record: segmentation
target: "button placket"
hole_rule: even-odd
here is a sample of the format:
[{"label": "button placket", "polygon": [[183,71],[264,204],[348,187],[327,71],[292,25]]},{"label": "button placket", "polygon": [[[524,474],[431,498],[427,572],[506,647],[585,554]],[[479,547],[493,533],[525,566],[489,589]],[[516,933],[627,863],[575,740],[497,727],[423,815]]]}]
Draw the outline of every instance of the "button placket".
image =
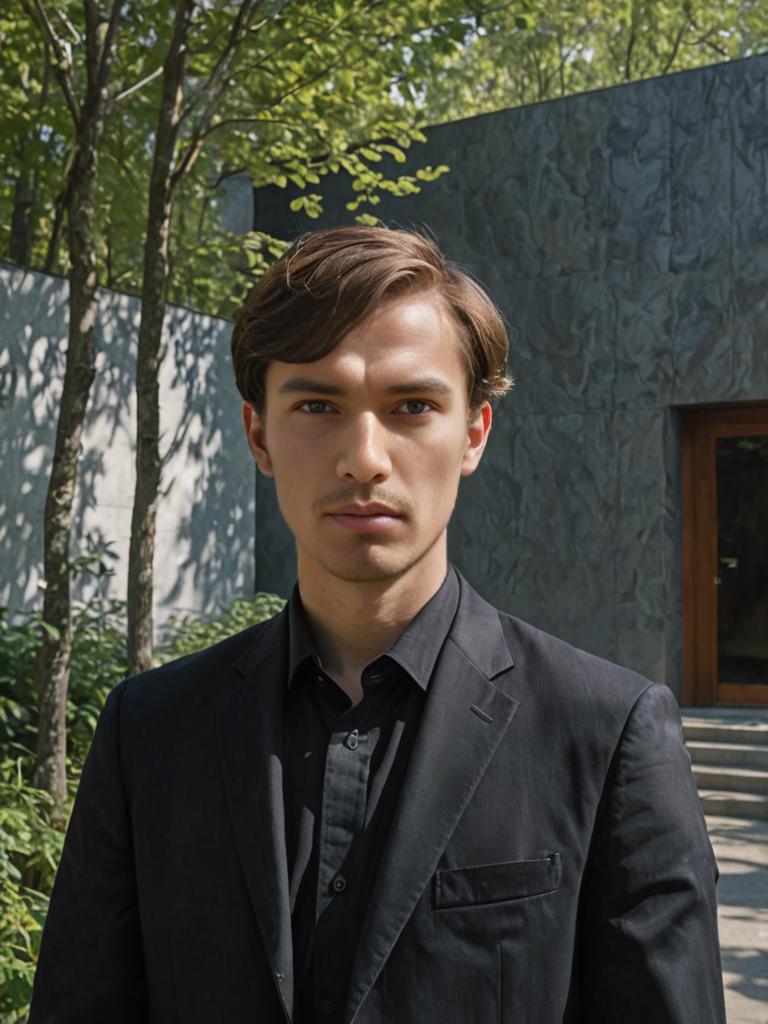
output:
[{"label": "button placket", "polygon": [[[348,734],[334,733],[327,750],[321,815],[318,880],[315,914],[316,922],[336,894],[333,884],[346,858],[354,838],[365,826],[368,799],[367,790],[372,744],[360,741],[369,738],[353,730]],[[358,744],[350,748],[347,741],[354,732]]]}]

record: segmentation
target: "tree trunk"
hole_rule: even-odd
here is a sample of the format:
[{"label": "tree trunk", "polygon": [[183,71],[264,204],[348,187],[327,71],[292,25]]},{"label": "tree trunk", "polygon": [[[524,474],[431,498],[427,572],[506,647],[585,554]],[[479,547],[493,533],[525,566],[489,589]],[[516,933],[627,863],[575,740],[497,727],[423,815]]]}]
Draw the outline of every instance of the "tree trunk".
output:
[{"label": "tree trunk", "polygon": [[153,656],[153,566],[155,542],[157,497],[160,485],[161,461],[159,449],[159,395],[158,376],[169,273],[169,238],[175,185],[173,171],[182,107],[187,48],[186,43],[196,0],[178,0],[172,37],[164,65],[162,98],[158,121],[150,185],[148,217],[144,254],[140,326],[137,363],[137,431],[136,480],[132,518],[128,578],[128,655],[131,672],[141,672],[151,667]]},{"label": "tree trunk", "polygon": [[83,104],[76,119],[76,147],[67,194],[67,238],[71,269],[69,277],[69,322],[65,373],[58,417],[54,453],[46,499],[44,518],[44,559],[43,640],[37,665],[39,710],[35,785],[50,792],[54,799],[54,819],[63,820],[67,798],[66,753],[66,715],[72,635],[69,574],[72,513],[82,435],[90,389],[95,375],[94,331],[97,312],[97,272],[93,228],[95,216],[94,192],[98,149],[103,129],[117,10],[116,3],[105,32],[92,5],[87,40],[89,52],[88,84]]},{"label": "tree trunk", "polygon": [[38,737],[37,784],[52,793],[58,806],[66,802],[66,711],[71,643],[71,621],[69,583],[70,540],[73,504],[82,434],[89,394],[95,373],[94,329],[97,310],[97,275],[92,233],[94,212],[93,193],[96,165],[97,125],[92,125],[78,152],[68,213],[68,242],[71,264],[70,278],[68,343],[65,376],[60,405],[53,462],[45,506],[43,619],[56,633],[45,631],[39,664],[40,721]]}]

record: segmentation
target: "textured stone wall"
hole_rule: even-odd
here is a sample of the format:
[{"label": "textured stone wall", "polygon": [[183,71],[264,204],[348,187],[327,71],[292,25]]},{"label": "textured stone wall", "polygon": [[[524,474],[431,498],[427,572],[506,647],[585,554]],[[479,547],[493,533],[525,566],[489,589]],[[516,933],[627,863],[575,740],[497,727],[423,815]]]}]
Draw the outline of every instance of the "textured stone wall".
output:
[{"label": "textured stone wall", "polygon": [[[253,590],[254,467],[243,433],[229,355],[230,323],[169,305],[165,322],[165,353],[160,376],[161,453],[166,457],[158,514],[155,571],[155,601],[158,623],[174,613],[213,612],[218,606]],[[68,284],[60,279],[0,265],[0,467],[0,603],[15,612],[40,607],[39,583],[42,577],[43,511],[63,378],[68,316]],[[109,543],[120,558],[105,590],[107,597],[125,598],[134,481],[135,439],[134,377],[140,306],[137,298],[103,290],[100,295],[97,335],[97,370],[86,423],[75,504],[73,550],[81,549],[87,536]],[[77,600],[89,596],[93,588],[77,580],[72,592]]]},{"label": "textured stone wall", "polygon": [[[494,428],[477,474],[464,480],[449,535],[449,556],[480,592],[500,607],[597,654],[619,661],[680,691],[681,582],[679,406],[768,398],[768,57],[757,57],[444,125],[431,130],[426,144],[411,151],[411,166],[447,162],[452,170],[413,199],[385,199],[376,211],[389,226],[429,227],[448,256],[467,267],[487,286],[509,320],[511,343],[509,366],[517,387],[494,408]],[[287,594],[295,572],[292,539],[279,520],[271,479],[257,476],[257,587]],[[286,237],[327,224],[352,222],[346,189],[335,181],[327,191],[327,212],[319,223],[289,214],[290,193],[272,189],[256,193],[256,227]]]}]

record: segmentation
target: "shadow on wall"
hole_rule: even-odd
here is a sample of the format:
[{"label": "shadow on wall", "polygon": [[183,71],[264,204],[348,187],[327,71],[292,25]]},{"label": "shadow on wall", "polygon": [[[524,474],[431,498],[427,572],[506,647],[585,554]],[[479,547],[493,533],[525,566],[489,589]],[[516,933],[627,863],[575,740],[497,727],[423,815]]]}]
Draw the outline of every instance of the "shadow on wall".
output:
[{"label": "shadow on wall", "polygon": [[[176,307],[167,308],[164,347],[160,373],[162,488],[159,500],[155,568],[155,600],[158,623],[181,612],[212,613],[220,604],[253,591],[254,471],[240,425],[238,401],[229,359],[230,323]],[[0,313],[4,342],[0,363],[0,457],[3,485],[0,495],[0,602],[15,612],[38,607],[43,553],[43,515],[65,365],[68,285],[67,281],[0,265]],[[119,557],[107,595],[125,598],[135,470],[135,407],[134,380],[140,309],[138,298],[101,291],[95,377],[86,420],[75,504],[73,551],[83,548],[86,536],[110,544]],[[89,585],[75,583],[74,599],[90,597]]]},{"label": "shadow on wall", "polygon": [[164,474],[163,520],[158,522],[158,540],[162,528],[183,556],[164,571],[163,601],[170,605],[188,607],[195,594],[205,595],[206,611],[239,595],[253,593],[254,567],[253,540],[255,509],[255,466],[247,446],[229,352],[231,323],[173,307],[167,314],[166,327],[169,336],[170,358],[166,360],[167,380],[163,391],[168,406],[164,421],[169,423]]}]

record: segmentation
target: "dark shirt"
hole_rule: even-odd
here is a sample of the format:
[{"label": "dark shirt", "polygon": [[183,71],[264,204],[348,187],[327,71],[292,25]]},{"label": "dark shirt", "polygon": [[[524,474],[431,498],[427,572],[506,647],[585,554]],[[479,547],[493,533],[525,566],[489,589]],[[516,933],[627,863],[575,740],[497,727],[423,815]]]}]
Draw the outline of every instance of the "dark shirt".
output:
[{"label": "dark shirt", "polygon": [[289,667],[285,725],[285,813],[295,973],[295,1024],[337,1024],[342,1021],[354,955],[375,877],[390,829],[433,671],[458,606],[459,582],[451,563],[441,587],[406,627],[395,643],[362,671],[363,697],[356,705],[323,669],[316,651],[296,583],[289,602]]}]

